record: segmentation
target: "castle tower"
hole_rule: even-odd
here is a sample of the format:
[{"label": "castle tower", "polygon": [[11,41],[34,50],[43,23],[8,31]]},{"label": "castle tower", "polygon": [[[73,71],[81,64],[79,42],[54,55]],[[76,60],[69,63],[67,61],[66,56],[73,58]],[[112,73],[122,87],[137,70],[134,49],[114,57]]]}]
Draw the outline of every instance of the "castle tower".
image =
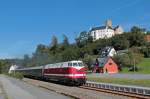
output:
[{"label": "castle tower", "polygon": [[105,24],[107,25],[105,26],[112,27],[112,20],[109,19],[105,21],[107,22]]}]

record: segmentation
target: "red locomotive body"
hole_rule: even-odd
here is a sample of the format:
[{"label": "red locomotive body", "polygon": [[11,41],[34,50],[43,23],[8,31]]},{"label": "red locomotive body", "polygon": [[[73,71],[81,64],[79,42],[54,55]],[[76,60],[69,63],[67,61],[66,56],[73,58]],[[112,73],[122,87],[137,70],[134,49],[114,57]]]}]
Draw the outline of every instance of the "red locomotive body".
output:
[{"label": "red locomotive body", "polygon": [[75,85],[80,85],[84,84],[86,80],[85,75],[85,68],[82,62],[83,61],[67,61],[69,62],[65,62],[53,64],[49,64],[44,67],[43,75],[44,77],[45,78],[49,80],[61,81],[62,82],[69,83]]}]

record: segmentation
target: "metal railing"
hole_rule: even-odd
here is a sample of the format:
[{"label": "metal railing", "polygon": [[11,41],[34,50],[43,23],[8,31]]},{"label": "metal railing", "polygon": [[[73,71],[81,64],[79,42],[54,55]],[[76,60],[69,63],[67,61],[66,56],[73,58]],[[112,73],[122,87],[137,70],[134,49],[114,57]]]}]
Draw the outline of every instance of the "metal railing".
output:
[{"label": "metal railing", "polygon": [[133,86],[123,85],[115,84],[105,83],[101,83],[86,81],[88,82],[84,85],[87,87],[101,88],[104,89],[115,91],[121,92],[130,93],[141,95],[150,96],[150,88],[146,87],[139,87]]}]

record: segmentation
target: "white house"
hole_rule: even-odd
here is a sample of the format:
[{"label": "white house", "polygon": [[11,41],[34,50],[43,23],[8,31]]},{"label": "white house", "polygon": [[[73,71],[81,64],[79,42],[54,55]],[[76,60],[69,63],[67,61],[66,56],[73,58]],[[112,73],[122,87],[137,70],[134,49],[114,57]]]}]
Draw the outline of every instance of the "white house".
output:
[{"label": "white house", "polygon": [[113,47],[109,46],[106,47],[101,50],[100,57],[112,57],[117,53],[115,49]]}]

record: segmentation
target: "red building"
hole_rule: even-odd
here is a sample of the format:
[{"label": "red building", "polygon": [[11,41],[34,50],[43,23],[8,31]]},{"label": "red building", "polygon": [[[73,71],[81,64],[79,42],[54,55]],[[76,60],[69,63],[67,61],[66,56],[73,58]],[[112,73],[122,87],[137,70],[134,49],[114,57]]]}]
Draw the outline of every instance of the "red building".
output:
[{"label": "red building", "polygon": [[93,72],[98,73],[118,73],[118,66],[111,57],[107,57],[103,58],[99,58],[97,59],[94,67],[93,68]]},{"label": "red building", "polygon": [[145,35],[145,38],[146,42],[150,42],[150,34],[146,34],[148,35]]}]

